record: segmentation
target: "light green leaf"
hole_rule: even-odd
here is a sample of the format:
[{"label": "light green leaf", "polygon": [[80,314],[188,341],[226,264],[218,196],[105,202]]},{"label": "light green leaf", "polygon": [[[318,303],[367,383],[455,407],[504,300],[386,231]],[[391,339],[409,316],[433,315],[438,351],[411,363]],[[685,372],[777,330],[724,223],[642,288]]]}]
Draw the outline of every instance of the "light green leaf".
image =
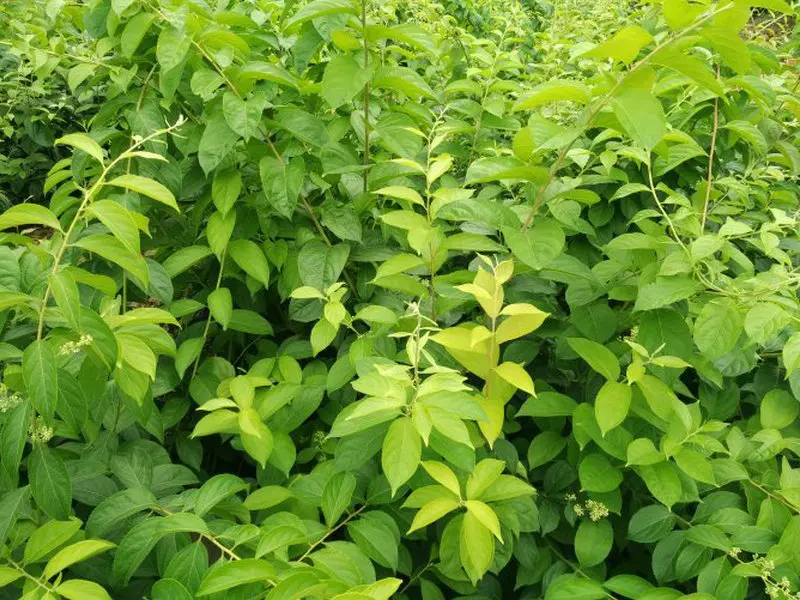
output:
[{"label": "light green leaf", "polygon": [[114,547],[116,544],[103,540],[83,540],[70,545],[62,549],[51,558],[46,565],[43,574],[45,579],[49,579],[55,575],[72,565],[100,554]]},{"label": "light green leaf", "polygon": [[267,561],[262,559],[247,558],[225,563],[219,563],[212,569],[206,572],[195,594],[200,597],[222,592],[241,585],[258,582],[266,583],[276,578],[276,569]]},{"label": "light green leaf", "polygon": [[404,416],[393,421],[383,442],[381,461],[383,471],[389,481],[393,497],[402,484],[408,481],[418,468],[420,461],[422,446],[421,439],[411,419]]},{"label": "light green leaf", "polygon": [[62,231],[61,225],[53,212],[41,205],[24,203],[12,206],[0,216],[0,231],[14,227],[19,227],[25,225],[42,225],[49,227],[58,231]]},{"label": "light green leaf", "polygon": [[610,552],[614,541],[613,529],[609,521],[605,519],[595,522],[588,519],[582,519],[577,529],[574,542],[575,552],[581,567],[591,567],[602,563]]},{"label": "light green leaf", "polygon": [[146,196],[180,212],[178,205],[172,192],[160,183],[150,178],[131,174],[126,174],[117,177],[106,184],[124,188]]},{"label": "light green leaf", "polygon": [[321,94],[331,107],[335,109],[348,102],[361,91],[366,83],[370,78],[370,72],[362,67],[351,55],[340,54],[335,56],[327,63],[321,84]]},{"label": "light green leaf", "polygon": [[629,411],[632,397],[631,389],[628,385],[614,381],[606,381],[599,391],[595,400],[595,416],[599,427],[603,436],[623,422],[627,416]]},{"label": "light green leaf", "polygon": [[218,288],[210,293],[207,300],[208,306],[212,316],[223,328],[223,330],[228,328],[232,314],[233,308],[232,297],[229,289],[225,288]]},{"label": "light green leaf", "polygon": [[86,134],[78,133],[73,134],[69,134],[60,138],[55,141],[55,145],[67,145],[82,151],[90,155],[103,165],[104,159],[104,154],[102,149],[97,142]]},{"label": "light green leaf", "polygon": [[513,107],[512,111],[530,110],[551,102],[564,101],[570,101],[582,104],[586,104],[590,100],[591,96],[587,87],[581,83],[564,80],[554,80],[538,85],[530,92],[522,97]]},{"label": "light green leaf", "polygon": [[612,99],[612,106],[615,114],[626,132],[632,139],[636,145],[649,151],[659,143],[666,133],[666,119],[661,103],[652,93],[631,87],[622,91]]}]

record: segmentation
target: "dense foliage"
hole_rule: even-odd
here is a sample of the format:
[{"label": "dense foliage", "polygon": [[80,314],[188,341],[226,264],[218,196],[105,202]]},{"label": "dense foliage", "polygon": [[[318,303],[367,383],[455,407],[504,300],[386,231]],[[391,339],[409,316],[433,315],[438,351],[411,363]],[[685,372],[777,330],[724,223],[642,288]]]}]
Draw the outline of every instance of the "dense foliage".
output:
[{"label": "dense foliage", "polygon": [[0,597],[55,600],[227,598],[374,600],[467,598],[696,600],[800,597],[800,90],[798,6],[784,0],[543,1],[411,0],[49,0],[0,5]]}]

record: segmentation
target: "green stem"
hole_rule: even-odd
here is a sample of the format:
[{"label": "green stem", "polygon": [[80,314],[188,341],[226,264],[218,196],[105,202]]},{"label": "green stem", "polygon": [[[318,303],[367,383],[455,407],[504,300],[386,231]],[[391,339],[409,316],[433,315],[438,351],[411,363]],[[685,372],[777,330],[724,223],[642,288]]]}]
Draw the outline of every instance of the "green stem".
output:
[{"label": "green stem", "polygon": [[[363,163],[364,167],[363,188],[364,193],[368,193],[369,185],[370,143],[370,104],[371,86],[370,81],[366,81],[363,95],[364,115],[364,142]],[[363,42],[364,70],[368,70],[369,54],[369,48],[366,29],[367,25],[367,20],[366,16],[368,0],[362,0],[361,5],[361,19]]]}]

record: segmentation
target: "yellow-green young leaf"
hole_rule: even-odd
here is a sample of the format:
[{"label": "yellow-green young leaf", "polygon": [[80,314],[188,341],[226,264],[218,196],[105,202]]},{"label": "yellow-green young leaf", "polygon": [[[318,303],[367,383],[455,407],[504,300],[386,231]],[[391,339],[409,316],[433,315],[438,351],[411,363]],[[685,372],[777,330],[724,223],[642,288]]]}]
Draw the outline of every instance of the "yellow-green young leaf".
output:
[{"label": "yellow-green young leaf", "polygon": [[70,600],[111,600],[111,597],[103,587],[98,584],[91,581],[79,579],[72,579],[64,582],[57,586],[55,590],[59,595]]},{"label": "yellow-green young leaf", "polygon": [[385,261],[377,268],[374,280],[405,272],[421,266],[425,264],[425,260],[421,257],[412,254],[402,253],[392,257]]},{"label": "yellow-green young leaf", "polygon": [[80,297],[78,287],[68,270],[61,270],[55,273],[51,273],[49,277],[50,288],[57,305],[65,319],[75,331],[80,331]]},{"label": "yellow-green young leaf", "polygon": [[12,206],[0,216],[0,231],[14,227],[29,225],[43,225],[62,232],[62,228],[54,213],[45,207],[35,204],[22,203]]},{"label": "yellow-green young leaf", "polygon": [[68,541],[80,530],[82,524],[80,520],[72,516],[70,519],[65,521],[51,520],[38,528],[31,534],[25,546],[24,553],[24,562],[29,563],[36,562]]},{"label": "yellow-green young leaf", "polygon": [[436,521],[461,506],[458,500],[454,498],[437,498],[425,504],[416,514],[407,533],[411,533],[428,525]]},{"label": "yellow-green young leaf", "polygon": [[535,395],[533,382],[530,376],[520,364],[509,362],[504,362],[493,369],[495,373],[504,380],[517,388],[531,395]]},{"label": "yellow-green young leaf", "polygon": [[314,356],[329,346],[335,338],[338,331],[339,327],[330,323],[327,319],[322,318],[313,326],[310,336],[310,341]]},{"label": "yellow-green young leaf", "polygon": [[393,497],[402,485],[407,482],[416,471],[419,466],[422,448],[422,441],[411,419],[404,416],[393,421],[383,441],[381,461],[382,469],[390,484]]},{"label": "yellow-green young leaf", "polygon": [[705,8],[702,4],[697,4],[689,3],[688,0],[664,0],[662,7],[662,13],[669,27],[673,30],[681,29],[692,23],[697,16],[702,13]]},{"label": "yellow-green young leaf", "polygon": [[580,55],[585,58],[594,58],[601,59],[608,58],[628,64],[634,60],[642,49],[654,39],[651,34],[639,26],[629,26],[622,29],[609,40],[596,46]]},{"label": "yellow-green young leaf", "polygon": [[[251,408],[253,404],[255,396],[255,387],[250,376],[242,375],[233,378],[229,382],[229,387],[230,393],[238,406],[243,409]],[[220,389],[220,394],[224,391]]]},{"label": "yellow-green young leaf", "polygon": [[621,125],[637,146],[649,151],[659,143],[666,133],[666,119],[661,102],[650,92],[634,88],[624,90],[612,99],[612,106],[615,114]]},{"label": "yellow-green young leaf", "polygon": [[251,558],[246,558],[225,563],[219,563],[213,568],[207,571],[196,592],[196,596],[200,597],[225,591],[234,587],[256,582],[266,582],[276,577],[275,568],[267,560]]},{"label": "yellow-green young leaf", "polygon": [[652,441],[647,438],[640,438],[632,441],[628,446],[626,452],[628,465],[651,465],[665,460],[665,456],[656,449]]},{"label": "yellow-green young leaf", "polygon": [[669,508],[678,502],[682,496],[682,486],[680,478],[673,464],[665,461],[651,465],[638,467],[638,473],[645,483],[648,489],[654,498]]},{"label": "yellow-green young leaf", "polygon": [[86,134],[78,133],[73,134],[69,134],[60,138],[55,141],[55,145],[67,145],[82,151],[91,156],[102,164],[104,160],[104,154],[102,149],[97,142]]},{"label": "yellow-green young leaf", "polygon": [[674,412],[674,403],[679,401],[672,390],[660,379],[651,375],[644,375],[635,383],[642,392],[650,408],[656,416],[667,421]]},{"label": "yellow-green young leaf", "polygon": [[632,396],[631,388],[625,384],[614,381],[606,381],[599,391],[595,401],[595,416],[599,427],[603,436],[623,422],[627,416],[630,407]]},{"label": "yellow-green young leaf", "polygon": [[410,211],[399,210],[387,213],[382,216],[383,223],[406,230],[413,231],[417,230],[426,231],[430,229],[430,225],[424,216]]},{"label": "yellow-green young leaf", "polygon": [[716,483],[714,472],[711,462],[704,456],[697,451],[684,447],[674,456],[675,462],[681,470],[695,480],[712,485]]},{"label": "yellow-green young leaf", "polygon": [[294,496],[290,490],[280,486],[265,486],[251,493],[243,502],[244,507],[252,511],[269,509]]},{"label": "yellow-green young leaf", "polygon": [[218,409],[200,419],[196,425],[190,437],[199,437],[218,433],[235,434],[239,432],[238,423],[238,417],[237,413],[226,409]]},{"label": "yellow-green young leaf", "polygon": [[304,22],[328,15],[339,14],[358,14],[358,6],[351,0],[316,0],[303,6],[286,22],[285,29],[289,29]]},{"label": "yellow-green young leaf", "polygon": [[55,575],[73,564],[83,561],[102,553],[114,547],[116,544],[103,540],[83,540],[70,545],[62,549],[51,558],[46,565],[43,574],[45,579],[49,579]]},{"label": "yellow-green young leaf", "polygon": [[467,511],[464,516],[461,526],[459,550],[462,565],[473,585],[479,581],[490,567],[494,556],[494,539],[491,532],[475,515],[472,511]]},{"label": "yellow-green young leaf", "polygon": [[493,509],[483,502],[476,500],[466,500],[465,505],[468,512],[473,514],[496,538],[499,542],[503,543],[499,520]]},{"label": "yellow-green young leaf", "polygon": [[3,587],[9,584],[23,576],[21,572],[11,567],[0,566],[0,587]]},{"label": "yellow-green young leaf", "polygon": [[233,309],[232,296],[230,290],[226,288],[218,288],[210,293],[207,300],[209,310],[212,316],[223,328],[223,330],[227,329],[229,323],[231,318]]},{"label": "yellow-green young leaf", "polygon": [[602,345],[584,338],[568,338],[567,342],[570,346],[582,359],[588,363],[591,368],[605,377],[608,381],[615,381],[619,379],[620,371],[619,363],[617,357],[612,352]]},{"label": "yellow-green young leaf", "polygon": [[272,452],[274,443],[272,435],[269,429],[262,421],[257,411],[251,407],[240,412],[238,416],[238,423],[241,440],[246,452],[263,468]]},{"label": "yellow-green young leaf", "polygon": [[538,85],[531,92],[527,94],[514,105],[512,111],[526,110],[530,110],[547,103],[559,101],[570,101],[585,104],[590,100],[591,96],[587,87],[581,83],[577,82],[562,80],[555,80]]},{"label": "yellow-green young leaf", "polygon": [[466,488],[467,498],[472,499],[480,499],[483,494],[498,478],[503,472],[505,468],[505,462],[497,459],[484,459],[477,464],[470,475],[467,481]]},{"label": "yellow-green young leaf", "polygon": [[436,481],[448,489],[460,498],[461,496],[460,486],[457,477],[447,465],[437,461],[422,461],[421,464],[425,471]]},{"label": "yellow-green young leaf", "polygon": [[269,265],[261,248],[251,240],[238,239],[229,243],[228,248],[228,252],[230,256],[238,266],[257,281],[258,281],[268,288],[270,272]]},{"label": "yellow-green young leaf", "polygon": [[114,179],[108,182],[108,185],[119,187],[144,195],[174,209],[179,212],[179,208],[174,196],[170,190],[160,183],[152,179],[137,175],[129,174],[125,174]]},{"label": "yellow-green young leaf", "polygon": [[130,211],[120,204],[111,200],[97,200],[88,207],[87,213],[96,218],[131,252],[136,254],[140,253],[140,245],[139,228]]},{"label": "yellow-green young leaf", "polygon": [[315,288],[308,286],[302,286],[294,290],[290,295],[291,298],[300,299],[320,299],[324,300],[325,298],[324,294]]},{"label": "yellow-green young leaf", "polygon": [[380,189],[375,192],[374,193],[398,199],[405,200],[418,205],[424,206],[424,202],[420,194],[411,188],[400,186],[388,186]]},{"label": "yellow-green young leaf", "polygon": [[539,328],[549,314],[540,310],[531,304],[521,304],[510,304],[503,308],[499,315],[506,317],[500,323],[495,332],[495,341],[499,344],[522,337]]}]

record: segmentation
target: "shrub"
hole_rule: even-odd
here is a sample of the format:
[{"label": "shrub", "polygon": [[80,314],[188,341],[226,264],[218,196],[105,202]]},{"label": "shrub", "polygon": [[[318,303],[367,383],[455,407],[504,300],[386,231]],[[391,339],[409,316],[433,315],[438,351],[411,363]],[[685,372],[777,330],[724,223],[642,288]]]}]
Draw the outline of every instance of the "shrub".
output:
[{"label": "shrub", "polygon": [[[620,19],[589,28],[534,36],[519,23],[535,14],[536,3],[498,5],[496,28],[434,17],[443,7],[426,1],[214,2],[103,0],[79,4],[51,0],[43,6],[11,6],[3,26],[14,61],[7,77],[31,77],[84,115],[85,130],[53,120],[55,161],[43,184],[44,203],[17,201],[0,215],[0,361],[0,598],[308,598],[354,600],[398,598],[703,599],[794,598],[800,587],[798,240],[800,154],[797,39],[791,35],[793,7],[782,0],[669,1],[632,10],[626,1],[613,6]],[[548,14],[554,20],[578,14],[572,1]],[[566,54],[561,46],[566,34],[577,42]],[[531,65],[534,54],[553,62]]]}]

